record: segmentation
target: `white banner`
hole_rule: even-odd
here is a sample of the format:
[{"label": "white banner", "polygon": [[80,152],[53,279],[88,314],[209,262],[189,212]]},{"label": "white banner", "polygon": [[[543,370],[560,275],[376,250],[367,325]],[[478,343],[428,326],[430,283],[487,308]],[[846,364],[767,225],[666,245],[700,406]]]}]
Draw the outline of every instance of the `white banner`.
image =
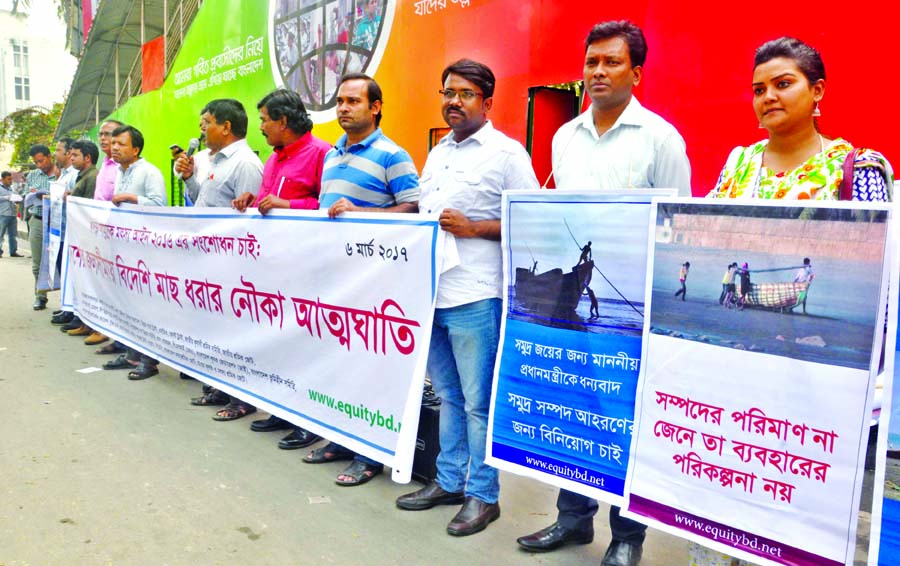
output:
[{"label": "white banner", "polygon": [[[890,205],[761,203],[743,204],[661,200],[656,208],[648,272],[653,277],[645,295],[650,314],[645,323],[643,365],[638,391],[634,439],[627,483],[628,516],[757,564],[826,565],[852,564],[873,392],[885,324],[886,256]],[[679,267],[689,262],[685,300],[672,295],[679,289]],[[728,290],[726,282],[737,263],[736,289]]]},{"label": "white banner", "polygon": [[119,208],[98,201],[69,198],[63,280],[63,306],[72,308],[92,327],[220,389],[392,467],[394,481],[409,482],[444,234],[433,217],[392,214],[352,214],[333,221],[320,212],[272,212],[266,217],[223,209],[189,209],[124,206]]}]

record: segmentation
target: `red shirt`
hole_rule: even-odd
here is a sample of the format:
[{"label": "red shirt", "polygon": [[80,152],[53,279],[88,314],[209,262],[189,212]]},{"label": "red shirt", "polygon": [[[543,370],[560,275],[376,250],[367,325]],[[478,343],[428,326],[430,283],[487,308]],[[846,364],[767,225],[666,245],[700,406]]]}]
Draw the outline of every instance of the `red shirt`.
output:
[{"label": "red shirt", "polygon": [[257,207],[260,201],[270,194],[290,201],[290,209],[318,209],[318,197],[320,189],[324,158],[331,145],[315,137],[311,133],[307,133],[298,140],[284,147],[276,147],[264,166],[261,186],[253,206]]}]

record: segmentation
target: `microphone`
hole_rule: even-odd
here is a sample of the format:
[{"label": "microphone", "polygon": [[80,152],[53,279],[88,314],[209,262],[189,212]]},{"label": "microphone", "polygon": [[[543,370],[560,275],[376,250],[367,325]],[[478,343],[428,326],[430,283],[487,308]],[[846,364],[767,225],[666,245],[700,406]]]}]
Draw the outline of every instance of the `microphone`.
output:
[{"label": "microphone", "polygon": [[[185,154],[187,158],[190,158],[196,151],[199,148],[200,142],[197,138],[192,138],[189,143],[189,146]],[[182,178],[182,174],[178,172],[177,176],[180,181]]]}]

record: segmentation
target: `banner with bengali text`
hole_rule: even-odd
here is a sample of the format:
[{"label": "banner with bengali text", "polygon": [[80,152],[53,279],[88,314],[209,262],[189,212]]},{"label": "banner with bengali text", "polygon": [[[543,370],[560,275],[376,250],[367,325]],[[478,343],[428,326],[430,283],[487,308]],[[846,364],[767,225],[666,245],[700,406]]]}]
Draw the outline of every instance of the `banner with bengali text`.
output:
[{"label": "banner with bengali text", "polygon": [[63,281],[63,305],[74,309],[88,325],[228,393],[392,467],[395,481],[409,482],[444,237],[434,217],[419,215],[352,214],[333,220],[319,212],[273,211],[267,216],[224,209],[180,209],[113,205],[70,197],[68,202]]},{"label": "banner with bengali text", "polygon": [[589,191],[510,191],[503,194],[503,245],[506,296],[499,358],[495,373],[489,428],[488,461],[493,466],[612,503],[621,502],[633,430],[635,392],[640,365],[648,228],[652,196],[675,194],[672,190],[629,190],[613,192]]},{"label": "banner with bengali text", "polygon": [[[647,318],[644,329],[642,367],[627,488],[627,516],[755,564],[828,565],[853,564],[872,401],[884,333],[890,205],[846,203],[787,204],[755,201],[751,204],[662,199],[653,207],[653,234],[648,257]],[[679,266],[689,261],[686,300],[677,298]],[[737,264],[733,287],[728,289],[729,266]]]}]

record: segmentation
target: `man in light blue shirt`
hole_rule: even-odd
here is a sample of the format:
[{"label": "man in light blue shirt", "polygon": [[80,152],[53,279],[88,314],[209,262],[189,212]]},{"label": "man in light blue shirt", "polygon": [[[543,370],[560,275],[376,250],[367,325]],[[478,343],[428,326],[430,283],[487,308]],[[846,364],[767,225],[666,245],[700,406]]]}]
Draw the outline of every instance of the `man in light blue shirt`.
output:
[{"label": "man in light blue shirt", "polygon": [[[143,134],[136,128],[127,124],[117,128],[112,132],[111,153],[112,157],[119,165],[120,173],[116,179],[114,195],[111,202],[117,206],[126,203],[148,206],[166,206],[165,182],[159,169],[140,157],[144,144]],[[103,368],[108,370],[133,368],[128,375],[128,380],[142,380],[158,374],[158,361],[131,348],[127,348],[126,352],[114,360],[104,364]]]},{"label": "man in light blue shirt", "polygon": [[119,165],[120,173],[116,180],[112,203],[118,205],[124,203],[137,204],[147,206],[165,206],[167,202],[164,179],[159,169],[145,160],[140,156],[144,145],[144,138],[140,131],[132,126],[124,125],[113,130],[112,157]]},{"label": "man in light blue shirt", "polygon": [[71,149],[74,142],[73,138],[65,137],[59,139],[56,146],[55,157],[55,161],[57,166],[61,172],[59,182],[65,185],[66,191],[71,192],[74,187],[77,178],[78,172],[71,163]]}]

